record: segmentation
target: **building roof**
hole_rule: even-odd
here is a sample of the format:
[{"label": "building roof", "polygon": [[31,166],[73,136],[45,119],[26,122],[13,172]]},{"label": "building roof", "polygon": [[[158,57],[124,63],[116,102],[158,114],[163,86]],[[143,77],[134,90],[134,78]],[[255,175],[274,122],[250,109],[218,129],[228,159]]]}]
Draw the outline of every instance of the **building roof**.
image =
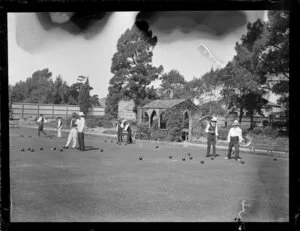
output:
[{"label": "building roof", "polygon": [[169,100],[155,100],[141,107],[141,108],[158,109],[165,109],[174,107],[174,106],[187,100],[188,99],[173,99]]}]

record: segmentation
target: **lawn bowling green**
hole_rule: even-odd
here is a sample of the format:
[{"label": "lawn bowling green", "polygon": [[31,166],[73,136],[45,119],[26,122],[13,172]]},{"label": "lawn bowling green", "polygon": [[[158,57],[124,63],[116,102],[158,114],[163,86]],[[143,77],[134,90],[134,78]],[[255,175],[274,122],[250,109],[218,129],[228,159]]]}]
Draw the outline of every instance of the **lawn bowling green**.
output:
[{"label": "lawn bowling green", "polygon": [[[36,129],[22,128],[10,130],[10,177],[12,205],[11,214],[11,222],[84,222],[119,221],[176,221],[231,222],[240,214],[243,221],[288,221],[289,202],[288,181],[288,158],[277,157],[275,162],[272,156],[263,156],[246,153],[241,153],[244,164],[234,160],[224,160],[227,151],[217,151],[218,156],[213,160],[205,157],[206,148],[196,147],[185,147],[175,144],[164,144],[146,141],[139,141],[131,145],[116,145],[116,139],[111,143],[112,138],[97,136],[84,137],[87,151],[83,152],[69,148],[60,153],[60,149],[65,143],[67,134],[63,132],[63,138],[52,139],[42,136],[38,139]],[[33,148],[35,152],[28,151],[27,147]],[[189,160],[189,152],[194,159]],[[182,161],[182,157],[186,157],[186,161]],[[56,150],[50,149],[57,146]],[[139,156],[144,157],[140,161]],[[19,136],[25,134],[24,138]],[[242,202],[244,211],[242,212]]]}]

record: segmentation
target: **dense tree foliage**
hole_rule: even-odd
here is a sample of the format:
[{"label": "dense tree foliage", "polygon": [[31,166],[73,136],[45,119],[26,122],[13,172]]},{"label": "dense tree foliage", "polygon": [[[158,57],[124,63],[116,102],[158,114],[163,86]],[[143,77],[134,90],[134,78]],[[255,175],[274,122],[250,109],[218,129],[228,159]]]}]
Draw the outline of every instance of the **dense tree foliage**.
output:
[{"label": "dense tree foliage", "polygon": [[120,37],[117,44],[117,50],[112,59],[111,71],[114,75],[110,81],[109,92],[107,98],[107,113],[116,114],[118,108],[117,104],[120,99],[129,100],[133,100],[136,108],[141,105],[145,99],[149,98],[148,93],[152,91],[148,90],[151,83],[159,77],[163,69],[162,66],[158,67],[153,67],[152,62],[153,50],[157,42],[157,37],[152,35],[152,31],[150,31],[147,23],[143,21],[141,22],[137,22],[131,29],[127,29]]},{"label": "dense tree foliage", "polygon": [[164,74],[160,77],[161,83],[159,91],[161,99],[179,99],[184,98],[185,92],[186,82],[183,75],[181,75],[179,71],[173,69],[169,72]]},{"label": "dense tree foliage", "polygon": [[85,83],[81,86],[78,97],[78,104],[80,108],[81,109],[79,110],[85,114],[89,113],[88,112],[88,108],[92,105],[90,105],[90,89],[89,80],[87,77]]},{"label": "dense tree foliage", "polygon": [[[26,81],[20,81],[15,84],[10,86],[10,98],[11,102],[43,103],[48,104],[48,103],[55,104],[65,104],[78,105],[80,90],[87,84],[89,85],[88,80],[86,83],[81,82],[87,78],[83,76],[79,76],[78,82],[75,83],[70,86],[64,81],[59,74],[54,80],[52,77],[52,73],[47,69],[42,69],[44,70],[39,70],[33,73],[32,76],[27,78]],[[98,106],[99,102],[98,95],[94,95],[91,97],[89,97],[89,103],[86,105]],[[93,88],[89,86],[89,91],[93,89]]]}]

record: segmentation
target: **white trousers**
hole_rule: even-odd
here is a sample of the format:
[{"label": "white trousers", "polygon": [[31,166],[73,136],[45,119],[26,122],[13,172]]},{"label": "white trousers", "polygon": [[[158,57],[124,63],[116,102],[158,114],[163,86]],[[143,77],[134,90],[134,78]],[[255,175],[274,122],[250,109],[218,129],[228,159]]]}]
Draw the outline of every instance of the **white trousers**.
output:
[{"label": "white trousers", "polygon": [[58,127],[58,132],[57,137],[61,138],[59,137],[61,137],[61,133],[62,127],[60,127],[59,129]]},{"label": "white trousers", "polygon": [[69,131],[71,132],[69,133],[67,142],[65,146],[68,147],[69,143],[70,145],[71,140],[73,140],[73,143],[72,148],[76,148],[77,142],[77,138],[78,132],[77,128],[73,128]]}]

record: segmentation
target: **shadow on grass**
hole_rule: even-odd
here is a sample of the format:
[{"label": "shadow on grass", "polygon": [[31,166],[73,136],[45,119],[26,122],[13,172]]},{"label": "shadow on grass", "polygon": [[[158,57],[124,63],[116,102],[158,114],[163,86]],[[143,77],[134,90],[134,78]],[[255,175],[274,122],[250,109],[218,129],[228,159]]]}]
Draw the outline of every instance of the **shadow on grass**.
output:
[{"label": "shadow on grass", "polygon": [[92,146],[85,146],[85,151],[98,150],[101,148],[96,148]]}]

